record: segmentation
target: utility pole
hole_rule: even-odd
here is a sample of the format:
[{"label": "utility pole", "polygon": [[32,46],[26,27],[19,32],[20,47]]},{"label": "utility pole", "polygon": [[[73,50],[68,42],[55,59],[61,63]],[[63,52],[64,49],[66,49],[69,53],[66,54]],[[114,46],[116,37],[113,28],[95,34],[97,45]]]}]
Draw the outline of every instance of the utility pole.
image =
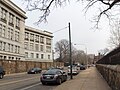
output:
[{"label": "utility pole", "polygon": [[70,21],[69,24],[69,44],[70,52],[69,56],[70,54],[69,58],[70,68],[70,79],[73,79],[72,72],[72,58],[71,45],[71,34],[70,25]]}]

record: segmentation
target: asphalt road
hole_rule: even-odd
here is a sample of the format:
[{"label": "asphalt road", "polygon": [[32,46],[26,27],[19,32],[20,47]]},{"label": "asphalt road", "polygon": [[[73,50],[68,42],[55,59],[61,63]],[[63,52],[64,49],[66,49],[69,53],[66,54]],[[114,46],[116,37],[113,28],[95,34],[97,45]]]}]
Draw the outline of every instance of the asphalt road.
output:
[{"label": "asphalt road", "polygon": [[0,90],[52,90],[56,87],[58,86],[56,85],[42,85],[40,81],[40,74],[29,74],[26,73],[22,74],[17,74],[6,76],[2,79],[0,79]]}]

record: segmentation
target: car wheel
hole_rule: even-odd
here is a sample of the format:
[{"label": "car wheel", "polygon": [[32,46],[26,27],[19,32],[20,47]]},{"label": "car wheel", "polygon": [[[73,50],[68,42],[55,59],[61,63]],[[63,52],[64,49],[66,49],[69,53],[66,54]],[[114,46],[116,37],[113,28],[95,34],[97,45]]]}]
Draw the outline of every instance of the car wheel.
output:
[{"label": "car wheel", "polygon": [[1,75],[0,73],[0,79],[4,78],[3,77],[2,73]]},{"label": "car wheel", "polygon": [[59,81],[57,83],[60,85],[62,82],[62,80],[60,78],[56,81]]},{"label": "car wheel", "polygon": [[67,77],[65,77],[65,81],[67,81]]},{"label": "car wheel", "polygon": [[33,72],[36,74],[38,72]]},{"label": "car wheel", "polygon": [[44,85],[46,85],[46,83],[44,82],[41,83]]}]

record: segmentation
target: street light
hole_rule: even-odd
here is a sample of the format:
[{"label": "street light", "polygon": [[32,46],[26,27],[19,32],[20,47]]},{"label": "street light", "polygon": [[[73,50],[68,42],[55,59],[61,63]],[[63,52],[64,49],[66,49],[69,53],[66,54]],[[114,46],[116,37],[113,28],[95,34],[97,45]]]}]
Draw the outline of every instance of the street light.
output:
[{"label": "street light", "polygon": [[86,60],[86,64],[88,65],[87,53],[87,48],[86,44],[73,44],[76,45],[83,45],[85,48],[86,58],[85,56]]},{"label": "street light", "polygon": [[69,43],[70,53],[69,58],[70,62],[69,60],[70,66],[70,78],[73,79],[72,72],[72,58],[71,45],[71,33],[70,26],[70,22],[69,25]]}]

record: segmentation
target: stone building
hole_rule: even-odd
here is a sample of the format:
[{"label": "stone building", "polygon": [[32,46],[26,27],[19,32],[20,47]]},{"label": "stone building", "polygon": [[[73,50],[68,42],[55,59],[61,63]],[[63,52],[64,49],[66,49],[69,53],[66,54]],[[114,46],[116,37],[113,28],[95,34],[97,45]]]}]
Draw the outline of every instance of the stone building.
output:
[{"label": "stone building", "polygon": [[27,19],[26,15],[25,17],[25,12],[11,1],[12,0],[0,0],[0,59],[5,60],[21,60],[32,61],[47,62],[51,62],[53,61],[52,56],[52,33],[48,32],[49,31],[44,31],[40,30],[27,26],[25,26],[25,19]]},{"label": "stone building", "polygon": [[24,38],[22,36],[24,33],[25,24],[25,20],[27,17],[25,16],[25,12],[22,10],[12,2],[9,0],[0,0],[0,59],[18,60],[24,60],[24,49],[22,48],[24,44],[23,45],[24,41],[23,43]]},{"label": "stone building", "polygon": [[48,32],[49,31],[44,31],[40,30],[30,27],[26,26],[25,29],[25,40],[24,44],[25,52],[25,58],[26,60],[44,62],[51,62],[53,61],[52,56],[52,36],[53,38],[52,33]]}]

